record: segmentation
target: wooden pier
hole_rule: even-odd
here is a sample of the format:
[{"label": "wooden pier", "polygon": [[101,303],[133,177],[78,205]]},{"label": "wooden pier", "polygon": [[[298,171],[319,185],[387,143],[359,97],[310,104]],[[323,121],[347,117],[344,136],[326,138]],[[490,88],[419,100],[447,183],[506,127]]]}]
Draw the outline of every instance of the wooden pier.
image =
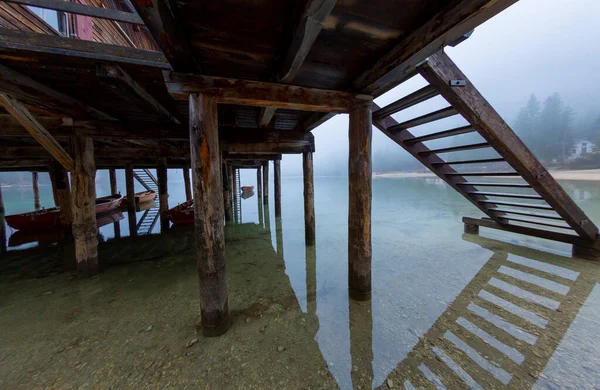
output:
[{"label": "wooden pier", "polygon": [[[418,3],[339,2],[332,0],[241,2],[207,2],[155,0],[133,0],[129,11],[53,0],[35,0],[35,6],[57,11],[60,18],[66,15],[86,15],[94,36],[88,40],[67,38],[78,34],[78,26],[61,24],[58,32],[26,8],[32,0],[3,0],[12,8],[0,10],[0,105],[1,171],[34,171],[51,173],[55,203],[61,208],[64,227],[72,225],[78,273],[86,278],[99,272],[94,205],[96,169],[110,169],[111,191],[116,191],[115,169],[125,169],[127,197],[132,200],[137,169],[155,169],[161,228],[168,228],[168,168],[183,168],[186,199],[195,201],[196,257],[199,278],[202,324],[205,335],[220,335],[228,329],[229,317],[225,262],[224,223],[238,219],[239,169],[257,169],[257,191],[266,209],[269,204],[269,164],[273,160],[275,216],[281,216],[281,159],[284,154],[302,154],[304,189],[305,240],[310,247],[317,239],[314,203],[313,155],[316,151],[312,130],[336,114],[350,114],[349,147],[348,284],[353,298],[363,300],[371,298],[371,150],[372,124],[377,127],[479,208],[490,220],[467,220],[465,230],[474,234],[482,226],[556,239],[560,237],[518,225],[533,222],[503,206],[536,207],[492,200],[497,197],[525,197],[521,195],[480,191],[489,184],[467,181],[467,177],[486,176],[485,172],[458,173],[453,166],[491,161],[444,161],[438,154],[490,147],[515,170],[504,174],[522,177],[536,193],[528,196],[545,201],[560,218],[561,226],[570,229],[568,242],[575,244],[574,254],[599,259],[598,229],[573,202],[442,50],[446,44],[462,42],[474,28],[511,5],[517,0],[459,0],[447,3],[430,0]],[[372,100],[418,73],[431,85],[381,109]],[[403,123],[396,122],[391,115],[440,94],[450,107]],[[415,138],[408,128],[461,114],[471,125]],[[477,131],[487,142],[431,151],[423,142]],[[128,210],[131,235],[136,235],[135,205],[131,201]],[[10,13],[27,14],[30,18],[7,23]]]}]

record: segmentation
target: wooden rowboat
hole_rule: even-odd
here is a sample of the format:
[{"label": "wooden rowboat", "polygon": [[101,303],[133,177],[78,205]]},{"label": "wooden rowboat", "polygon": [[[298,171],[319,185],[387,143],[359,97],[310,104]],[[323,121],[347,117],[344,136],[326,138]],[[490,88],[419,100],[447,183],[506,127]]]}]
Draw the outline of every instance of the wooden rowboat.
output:
[{"label": "wooden rowboat", "polygon": [[11,215],[5,217],[7,224],[12,228],[17,230],[36,231],[44,231],[51,230],[60,224],[60,210],[57,206],[52,208],[44,209],[37,211]]},{"label": "wooden rowboat", "polygon": [[119,207],[123,199],[123,195],[118,194],[111,195],[99,198],[96,199],[96,214],[103,214],[114,210]]},{"label": "wooden rowboat", "polygon": [[251,192],[253,191],[254,187],[252,186],[242,186],[241,188],[242,192],[246,193]]},{"label": "wooden rowboat", "polygon": [[[152,201],[156,198],[156,192],[152,190],[147,190],[149,191],[144,191],[136,193],[135,192],[134,198],[135,196],[135,204],[140,204]],[[122,201],[122,205],[127,205],[128,201],[127,196],[125,196]]]},{"label": "wooden rowboat", "polygon": [[188,201],[183,203],[182,203],[169,210],[168,217],[174,225],[190,224],[194,224],[194,212],[193,201]]}]

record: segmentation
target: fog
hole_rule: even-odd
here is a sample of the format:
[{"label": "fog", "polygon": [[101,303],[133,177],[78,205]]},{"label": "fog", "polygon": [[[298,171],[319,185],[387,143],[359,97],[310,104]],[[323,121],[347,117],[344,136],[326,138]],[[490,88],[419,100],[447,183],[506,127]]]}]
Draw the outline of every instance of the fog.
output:
[{"label": "fog", "polygon": [[[455,48],[447,47],[446,52],[456,63],[483,95],[510,125],[514,124],[520,108],[525,106],[531,94],[535,93],[541,101],[555,92],[560,94],[564,102],[575,111],[572,125],[574,133],[581,125],[600,116],[600,53],[598,16],[600,12],[600,0],[522,0],[476,29],[472,36]],[[338,115],[314,130],[316,149],[314,156],[315,176],[347,175],[348,137],[348,115]],[[375,172],[388,169],[391,162],[394,170],[412,170],[420,168],[420,164],[411,156],[377,129],[373,127],[373,168]],[[380,106],[388,104],[425,85],[424,81],[419,75],[374,100]],[[437,98],[394,116],[397,120],[402,121],[447,105],[442,98]],[[285,155],[282,162],[282,175],[287,176],[301,175],[301,155]],[[417,128],[415,132],[448,129],[467,122],[451,118],[432,124],[432,128]]]}]

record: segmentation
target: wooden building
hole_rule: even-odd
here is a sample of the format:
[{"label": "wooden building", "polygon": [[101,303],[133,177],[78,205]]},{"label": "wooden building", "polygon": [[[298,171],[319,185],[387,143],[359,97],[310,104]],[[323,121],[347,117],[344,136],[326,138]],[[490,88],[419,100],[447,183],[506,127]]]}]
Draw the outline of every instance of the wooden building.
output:
[{"label": "wooden building", "polygon": [[[282,154],[303,154],[306,236],[308,245],[315,243],[313,172],[314,139],[310,131],[337,113],[349,113],[349,190],[348,243],[349,288],[354,299],[369,299],[371,290],[371,139],[373,124],[486,214],[488,219],[465,219],[465,228],[471,233],[483,226],[573,243],[576,255],[598,258],[598,230],[442,50],[446,45],[460,43],[478,26],[518,0],[337,1],[333,0],[189,1],[133,0],[134,13],[114,2],[90,1],[84,4],[52,0],[4,0],[10,6],[27,4],[94,19],[114,40],[93,33],[94,42],[26,29],[0,28],[0,101],[6,110],[0,114],[2,148],[0,170],[52,170],[54,176],[64,178],[64,171],[71,171],[71,185],[62,183],[61,207],[70,208],[78,268],[82,275],[91,276],[98,270],[93,204],[95,169],[125,167],[130,184],[133,167],[157,167],[162,216],[167,208],[166,167],[191,167],[195,216],[202,322],[206,335],[219,335],[229,327],[223,225],[230,215],[235,168],[245,167],[263,170],[262,196],[267,201],[269,161],[275,161],[275,200],[280,199],[279,162]],[[491,174],[478,169],[478,164],[504,162],[512,168],[492,175],[521,177],[532,194],[497,192],[488,188],[515,186],[469,180]],[[385,107],[377,107],[372,100],[415,75],[420,73],[430,85]],[[450,106],[400,124],[391,115],[440,94]],[[470,125],[415,138],[408,129],[455,115],[464,117]],[[478,132],[486,142],[436,150],[427,147],[427,141]],[[440,154],[485,148],[496,151],[498,158],[481,160],[444,160]],[[115,35],[132,27],[140,40],[115,39]],[[472,167],[472,171],[460,173],[453,169],[460,165]],[[532,203],[499,200],[495,198],[536,200]],[[151,35],[158,50],[142,40]],[[546,228],[569,230],[563,234]],[[550,213],[523,211],[531,209],[544,210]]]}]

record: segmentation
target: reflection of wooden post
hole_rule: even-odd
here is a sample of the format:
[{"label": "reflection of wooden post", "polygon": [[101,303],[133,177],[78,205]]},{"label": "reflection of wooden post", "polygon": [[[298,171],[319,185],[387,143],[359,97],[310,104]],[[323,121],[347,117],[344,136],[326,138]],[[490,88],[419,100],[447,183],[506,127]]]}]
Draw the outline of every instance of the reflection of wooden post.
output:
[{"label": "reflection of wooden post", "polygon": [[35,210],[39,210],[41,208],[39,191],[38,178],[38,172],[32,172],[32,183],[34,202],[34,208]]},{"label": "reflection of wooden post", "polygon": [[231,182],[230,173],[230,168],[224,161],[222,165],[223,187],[223,193],[224,207],[225,217],[226,221],[233,221],[232,198]]},{"label": "reflection of wooden post", "polygon": [[307,245],[315,245],[315,228],[314,195],[313,172],[313,157],[312,152],[308,151],[303,153],[303,169],[304,191],[304,208],[305,230],[305,241]]},{"label": "reflection of wooden post", "polygon": [[373,359],[372,338],[372,330],[373,330],[371,301],[357,301],[350,299],[349,304],[350,341],[351,367],[353,367],[351,375],[353,388],[372,389],[373,371],[372,363]]},{"label": "reflection of wooden post", "polygon": [[114,237],[116,238],[120,238],[121,236],[120,225],[120,221],[117,221],[113,223],[114,227]]},{"label": "reflection of wooden post", "polygon": [[281,181],[280,164],[280,160],[274,160],[274,176],[275,208],[275,216],[280,218],[281,214]]},{"label": "reflection of wooden post", "polygon": [[[260,196],[257,197],[258,203],[258,207],[259,223],[261,227],[264,227],[264,212],[263,207],[262,200]],[[260,167],[259,170],[260,172]]]},{"label": "reflection of wooden post", "polygon": [[349,284],[351,295],[354,299],[370,299],[371,289],[371,198],[372,194],[371,189],[372,174],[371,157],[371,137],[372,133],[371,118],[371,106],[362,106],[350,112],[349,141],[349,197],[348,238]]},{"label": "reflection of wooden post", "polygon": [[317,287],[316,264],[316,246],[312,245],[305,246],[306,254],[305,252],[306,260],[306,270],[307,308],[307,312],[309,315],[316,316],[317,308]]},{"label": "reflection of wooden post", "polygon": [[116,169],[112,168],[110,169],[109,170],[110,190],[111,195],[112,194],[116,194],[119,193],[118,191],[116,175]]},{"label": "reflection of wooden post", "polygon": [[186,201],[191,201],[192,199],[192,195],[190,178],[189,171],[189,165],[187,162],[183,169],[183,175],[185,190],[186,197]]},{"label": "reflection of wooden post", "polygon": [[267,205],[263,205],[264,207],[264,212],[265,228],[269,233],[270,231],[270,226],[271,228],[270,219],[270,213],[269,206]]},{"label": "reflection of wooden post", "polygon": [[262,197],[262,181],[261,168],[257,168],[257,195],[259,198]]},{"label": "reflection of wooden post", "polygon": [[158,159],[157,169],[156,167],[158,185],[159,193],[159,209],[161,228],[161,232],[167,231],[169,227],[168,212],[169,207],[168,204],[168,182],[167,165],[166,158],[163,157]]},{"label": "reflection of wooden post", "polygon": [[268,205],[269,187],[268,188],[269,170],[269,163],[267,160],[265,164],[263,167],[263,203],[264,205]]},{"label": "reflection of wooden post", "polygon": [[236,168],[232,167],[231,166],[232,180],[232,199],[233,205],[234,221],[235,223],[239,223],[239,222],[238,215],[239,217],[238,202],[239,190],[238,186],[237,181],[238,172]]},{"label": "reflection of wooden post", "polygon": [[61,211],[60,215],[62,227],[67,231],[71,229],[72,219],[72,204],[68,173],[64,167],[56,161],[52,165],[50,171],[55,194],[55,202]]},{"label": "reflection of wooden post", "polygon": [[126,191],[127,199],[128,199],[127,206],[129,233],[130,236],[137,236],[135,201],[134,203],[135,196],[135,192],[133,170],[133,165],[129,163],[125,168]]},{"label": "reflection of wooden post", "polygon": [[7,251],[6,232],[6,226],[4,217],[5,215],[5,210],[3,201],[1,185],[0,187],[0,253],[3,253]]},{"label": "reflection of wooden post", "polygon": [[195,256],[199,278],[202,328],[204,336],[217,336],[226,332],[229,326],[228,296],[225,264],[224,215],[221,164],[217,117],[217,101],[212,97],[200,94],[192,94],[190,98],[189,110],[190,124],[190,138],[193,179],[196,244]]},{"label": "reflection of wooden post", "polygon": [[75,245],[75,253],[77,264],[77,272],[80,277],[90,277],[96,275],[98,271],[97,232],[95,206],[96,193],[95,186],[95,166],[93,142],[92,137],[80,136],[73,136],[73,144],[75,169],[72,173],[72,189],[73,233]]}]

